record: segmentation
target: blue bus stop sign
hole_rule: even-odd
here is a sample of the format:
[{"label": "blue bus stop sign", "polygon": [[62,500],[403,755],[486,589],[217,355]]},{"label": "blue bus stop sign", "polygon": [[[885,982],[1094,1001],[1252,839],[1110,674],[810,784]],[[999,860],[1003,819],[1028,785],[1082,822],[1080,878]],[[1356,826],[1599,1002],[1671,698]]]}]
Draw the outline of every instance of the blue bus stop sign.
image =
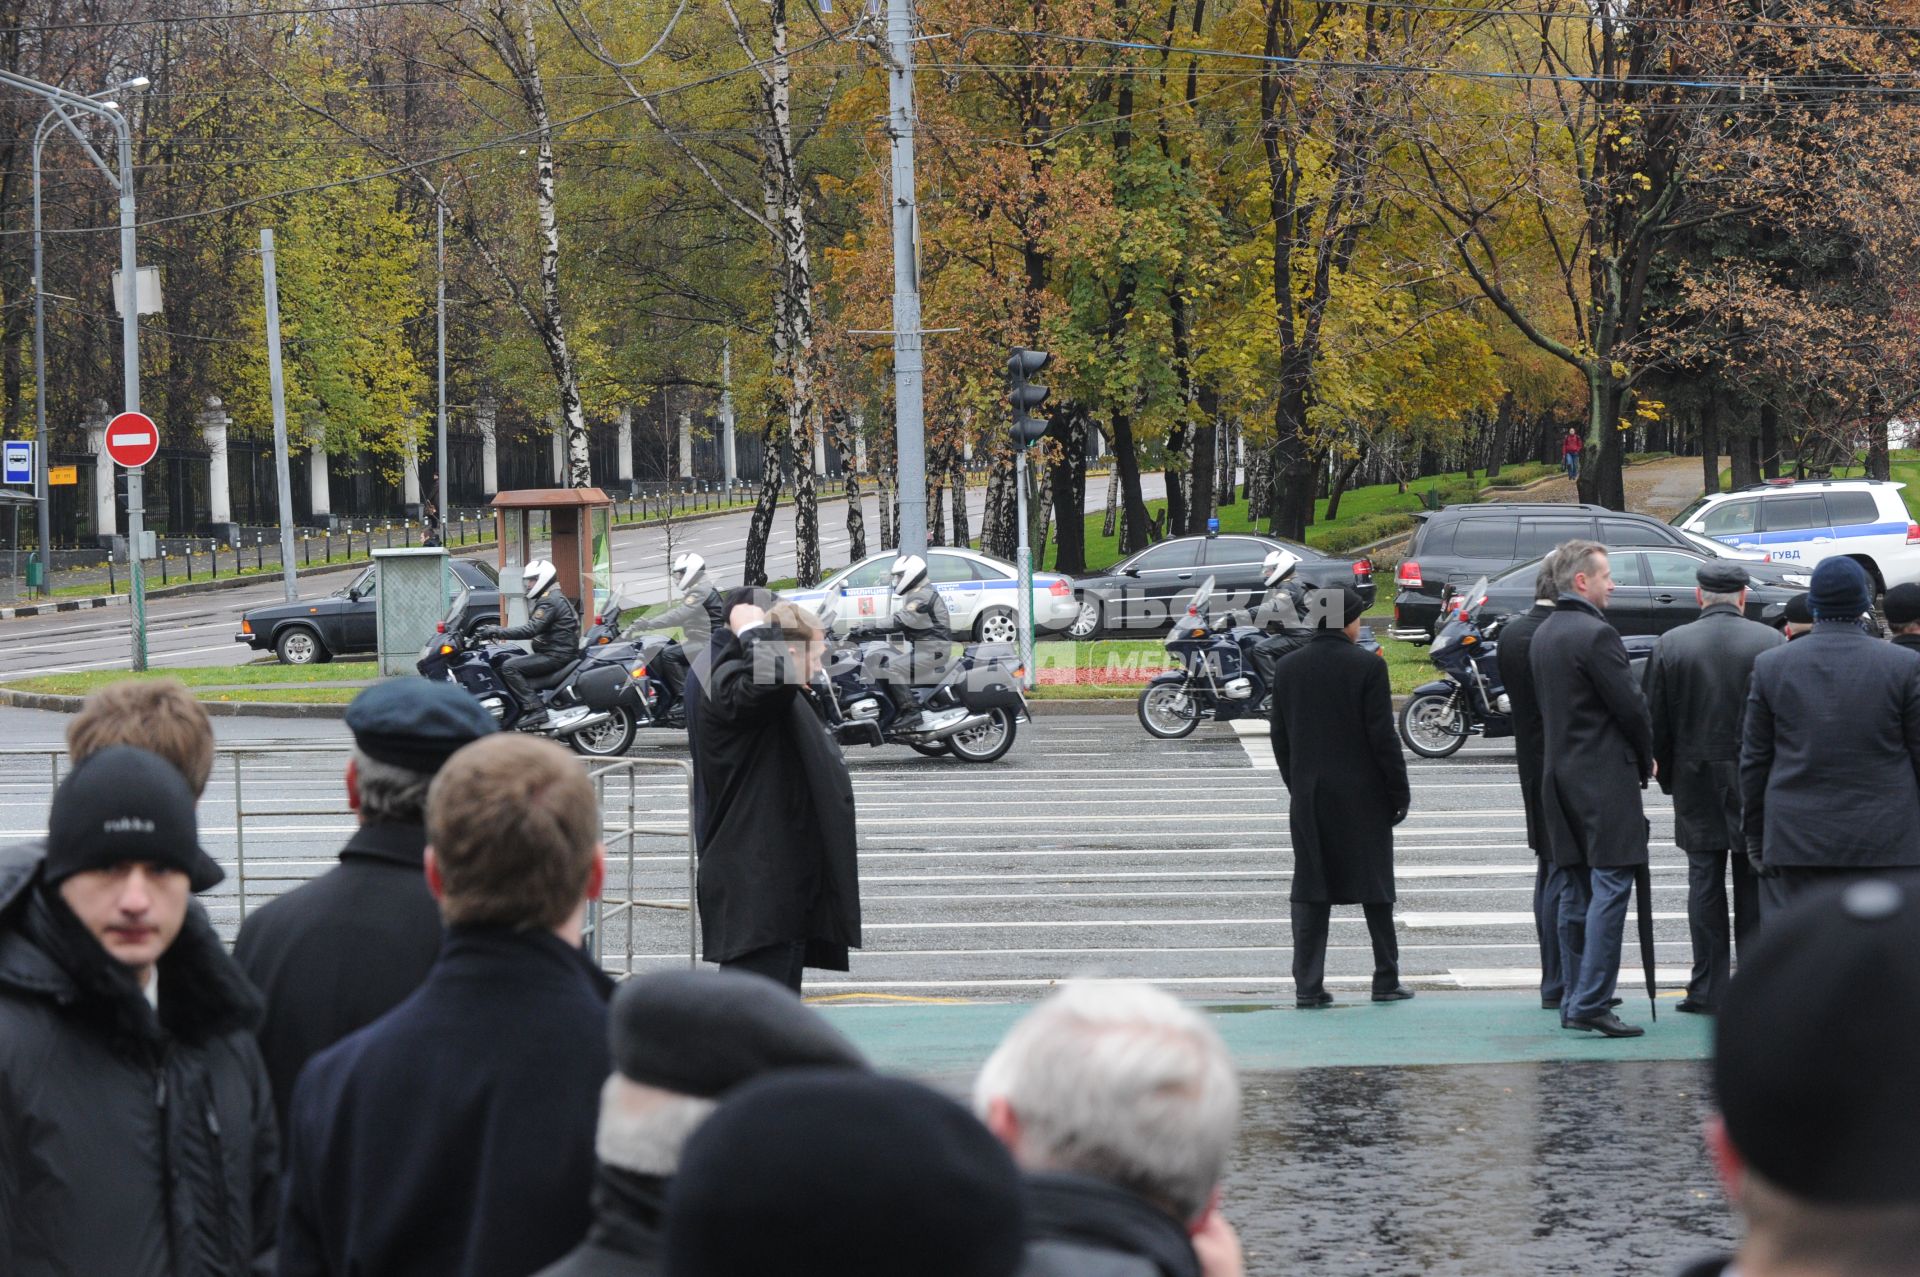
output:
[{"label": "blue bus stop sign", "polygon": [[34,441],[10,440],[4,442],[4,483],[8,485],[31,485],[34,481]]}]

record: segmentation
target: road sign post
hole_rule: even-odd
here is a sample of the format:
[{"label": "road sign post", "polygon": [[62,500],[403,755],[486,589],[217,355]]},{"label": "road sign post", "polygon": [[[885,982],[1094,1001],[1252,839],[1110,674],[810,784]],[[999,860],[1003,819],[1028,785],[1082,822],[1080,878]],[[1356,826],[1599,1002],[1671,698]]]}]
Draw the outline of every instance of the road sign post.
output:
[{"label": "road sign post", "polygon": [[144,542],[143,469],[157,454],[159,444],[157,428],[152,420],[139,411],[126,411],[113,418],[107,427],[105,445],[110,459],[127,470],[128,558],[132,643],[132,669],[139,673],[147,668],[147,646],[144,573],[140,553]]}]

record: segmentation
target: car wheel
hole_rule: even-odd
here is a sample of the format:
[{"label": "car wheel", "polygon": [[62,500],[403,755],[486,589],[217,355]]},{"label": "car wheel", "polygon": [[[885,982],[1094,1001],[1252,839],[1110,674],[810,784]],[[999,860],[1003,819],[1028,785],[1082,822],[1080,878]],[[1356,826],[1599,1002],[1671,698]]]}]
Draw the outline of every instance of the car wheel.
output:
[{"label": "car wheel", "polygon": [[283,631],[275,641],[275,650],[279,660],[284,664],[296,666],[323,663],[331,660],[331,656],[313,630],[304,626],[293,626]]},{"label": "car wheel", "polygon": [[1103,626],[1103,618],[1101,605],[1097,599],[1085,596],[1080,602],[1078,613],[1066,632],[1069,638],[1079,641],[1091,640],[1099,634]]},{"label": "car wheel", "polygon": [[986,609],[976,620],[974,631],[976,641],[985,644],[1013,645],[1018,642],[1019,636],[1018,618],[1014,610],[1002,607]]}]

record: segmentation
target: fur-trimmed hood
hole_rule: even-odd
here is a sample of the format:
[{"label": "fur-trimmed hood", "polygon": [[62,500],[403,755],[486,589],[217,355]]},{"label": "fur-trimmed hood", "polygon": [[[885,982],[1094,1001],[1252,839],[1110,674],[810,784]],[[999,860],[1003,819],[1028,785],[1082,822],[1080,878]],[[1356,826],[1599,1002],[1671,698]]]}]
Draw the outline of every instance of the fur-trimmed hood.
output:
[{"label": "fur-trimmed hood", "polygon": [[57,891],[40,880],[44,850],[35,843],[0,849],[0,989],[48,1000],[66,1014],[91,1023],[108,1035],[118,1051],[158,1052],[170,1037],[197,1046],[228,1033],[253,1029],[263,1012],[263,1002],[226,951],[198,901],[191,901],[181,934],[158,962],[163,997],[157,1017],[128,968],[115,961],[73,914]]}]

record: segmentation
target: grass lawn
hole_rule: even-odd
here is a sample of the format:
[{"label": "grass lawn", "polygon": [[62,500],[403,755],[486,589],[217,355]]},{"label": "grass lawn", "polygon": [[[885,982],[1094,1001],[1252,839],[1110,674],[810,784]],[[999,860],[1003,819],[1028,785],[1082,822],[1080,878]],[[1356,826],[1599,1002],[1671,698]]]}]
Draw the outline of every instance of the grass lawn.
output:
[{"label": "grass lawn", "polygon": [[[1400,531],[1411,524],[1411,514],[1425,508],[1425,496],[1432,492],[1442,504],[1475,500],[1486,482],[1483,477],[1469,479],[1463,471],[1412,480],[1403,494],[1394,483],[1353,488],[1343,495],[1337,521],[1325,522],[1327,500],[1316,504],[1316,522],[1307,529],[1307,544],[1330,553],[1340,553]],[[1086,516],[1086,560],[1091,571],[1099,571],[1121,559],[1117,537],[1103,535],[1104,513]],[[1558,472],[1559,467],[1536,463],[1505,466],[1496,486],[1514,488]],[[1221,533],[1258,533],[1264,530],[1250,526],[1247,503],[1242,500],[1218,510]],[[1164,499],[1147,503],[1150,515],[1164,512]],[[1047,567],[1051,567],[1058,547],[1050,543]]]},{"label": "grass lawn", "polygon": [[[349,700],[354,689],[320,687],[298,688],[299,684],[329,684],[379,678],[377,662],[366,661],[289,667],[275,662],[235,666],[152,669],[139,675],[126,671],[93,671],[42,676],[6,682],[8,690],[57,695],[84,695],[100,687],[133,678],[175,678],[204,698],[234,700],[285,698],[288,692],[302,690],[315,693],[345,691]],[[267,684],[286,684],[290,687],[270,693],[240,694],[231,690]]]}]

